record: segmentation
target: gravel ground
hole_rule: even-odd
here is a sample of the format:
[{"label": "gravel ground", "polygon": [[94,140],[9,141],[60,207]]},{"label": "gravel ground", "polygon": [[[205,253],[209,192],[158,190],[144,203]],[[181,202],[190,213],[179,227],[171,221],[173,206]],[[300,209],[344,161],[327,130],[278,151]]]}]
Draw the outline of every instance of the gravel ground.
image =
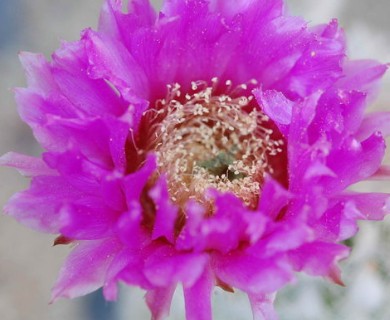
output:
[{"label": "gravel ground", "polygon": [[[53,237],[36,233],[21,226],[8,217],[1,216],[0,229],[0,319],[5,320],[96,320],[149,319],[148,313],[143,306],[142,292],[123,288],[119,303],[115,305],[102,302],[100,293],[71,301],[60,301],[52,305],[48,304],[50,290],[60,266],[70,248],[51,248]],[[30,130],[19,121],[10,88],[25,85],[23,73],[17,58],[17,51],[44,52],[47,56],[58,47],[60,39],[73,40],[78,38],[80,30],[89,26],[96,26],[101,0],[0,0],[0,154],[12,150],[35,155],[41,151],[32,138]],[[302,277],[297,285],[286,288],[278,297],[277,304],[282,320],[383,320],[390,319],[390,218],[384,224],[372,223],[363,223],[358,237],[353,240],[354,248],[351,258],[343,266],[344,279],[347,286],[343,288],[331,285],[320,279]],[[388,17],[390,2],[386,0],[329,0],[325,1],[311,0],[288,0],[288,4],[292,12],[303,16],[314,24],[323,23],[336,16],[348,33],[349,55],[354,58],[374,58],[384,62],[390,61],[390,21]],[[243,296],[216,291],[214,298],[215,319],[251,319],[248,303]],[[0,168],[0,206],[15,192],[27,186],[27,181],[12,170]],[[390,109],[390,75],[385,80],[382,92],[373,109],[378,110]],[[184,309],[180,294],[176,294],[171,319],[183,319]],[[371,184],[358,185],[360,189],[390,191],[390,184]],[[99,311],[92,315],[91,310]],[[158,5],[162,1],[153,1]]]}]

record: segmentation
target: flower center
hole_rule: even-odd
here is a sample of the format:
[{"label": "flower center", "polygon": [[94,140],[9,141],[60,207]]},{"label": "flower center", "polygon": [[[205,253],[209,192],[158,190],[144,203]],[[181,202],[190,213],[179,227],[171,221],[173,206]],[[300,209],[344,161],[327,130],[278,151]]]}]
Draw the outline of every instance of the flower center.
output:
[{"label": "flower center", "polygon": [[153,127],[154,137],[151,142],[151,147],[157,155],[158,172],[167,174],[169,192],[172,200],[180,206],[184,206],[190,198],[203,204],[212,206],[211,202],[207,197],[207,189],[213,188],[223,192],[232,192],[244,202],[249,208],[256,208],[261,190],[261,186],[266,172],[273,173],[268,158],[281,152],[282,139],[276,141],[271,138],[273,131],[268,124],[269,118],[257,108],[254,104],[252,95],[242,95],[248,88],[247,83],[232,89],[230,80],[226,82],[221,94],[217,94],[218,79],[214,78],[210,87],[206,82],[193,82],[190,91],[183,97],[180,85],[168,86],[168,94],[166,99],[156,101],[156,109],[147,110],[155,113],[155,117],[163,117]]}]

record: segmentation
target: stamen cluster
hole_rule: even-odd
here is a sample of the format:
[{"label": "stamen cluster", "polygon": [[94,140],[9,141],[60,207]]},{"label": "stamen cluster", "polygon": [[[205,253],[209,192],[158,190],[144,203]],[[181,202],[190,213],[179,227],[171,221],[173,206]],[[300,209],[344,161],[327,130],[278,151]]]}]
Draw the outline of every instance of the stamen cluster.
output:
[{"label": "stamen cluster", "polygon": [[[232,89],[232,82],[227,80],[222,94],[217,94],[218,88],[218,78],[213,78],[211,87],[204,81],[192,82],[190,92],[183,97],[180,84],[169,85],[166,99],[158,100],[154,111],[161,120],[152,127],[151,138],[151,144],[157,155],[158,167],[159,174],[166,173],[168,180],[168,185],[171,198],[177,204],[184,205],[190,198],[204,204],[210,204],[205,191],[209,188],[214,188],[223,192],[232,192],[240,198],[248,207],[256,208],[265,172],[273,173],[268,158],[281,152],[282,139],[276,141],[271,138],[273,131],[267,124],[269,119],[253,102],[253,96],[244,94],[249,87],[246,83]],[[253,80],[249,84],[255,84]]]}]

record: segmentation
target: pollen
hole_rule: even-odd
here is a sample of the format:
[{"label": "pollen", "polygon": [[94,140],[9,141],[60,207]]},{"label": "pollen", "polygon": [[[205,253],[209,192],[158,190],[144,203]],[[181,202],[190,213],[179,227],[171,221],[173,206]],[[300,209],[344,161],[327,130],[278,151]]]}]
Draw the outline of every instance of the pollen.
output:
[{"label": "pollen", "polygon": [[281,152],[282,140],[273,140],[268,118],[253,101],[253,96],[248,93],[251,86],[255,85],[256,81],[252,80],[245,84],[241,84],[233,88],[232,81],[228,80],[221,87],[218,78],[213,78],[210,85],[204,81],[192,82],[188,92],[181,92],[181,86],[177,84],[169,85],[166,98],[156,101],[155,109],[148,110],[149,116],[156,120],[149,133],[149,150],[153,150],[157,156],[158,173],[167,175],[169,192],[172,200],[180,206],[184,206],[187,201],[192,199],[203,204],[212,206],[211,200],[207,196],[207,190],[211,188],[224,192],[231,192],[241,199],[245,205],[252,209],[256,207],[260,196],[265,174],[273,171],[268,159]]}]

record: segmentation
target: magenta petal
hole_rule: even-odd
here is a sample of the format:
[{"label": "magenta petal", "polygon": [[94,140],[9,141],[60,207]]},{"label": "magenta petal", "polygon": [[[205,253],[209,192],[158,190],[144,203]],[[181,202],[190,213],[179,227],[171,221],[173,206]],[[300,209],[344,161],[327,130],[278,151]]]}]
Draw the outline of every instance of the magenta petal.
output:
[{"label": "magenta petal", "polygon": [[136,93],[136,96],[143,98],[147,97],[149,93],[148,82],[143,71],[122,43],[114,39],[106,37],[91,30],[86,30],[83,35],[83,40],[85,43],[89,56],[89,61],[90,65],[89,70],[90,75],[95,79],[102,79],[109,80],[121,93],[126,99],[132,94]]},{"label": "magenta petal", "polygon": [[[296,95],[305,94],[312,89],[310,85],[305,88],[296,86],[300,79],[294,83],[294,67],[302,56],[306,46],[310,43],[314,35],[308,32],[306,23],[303,19],[280,14],[279,4],[272,1],[267,1],[264,7],[262,2],[256,2],[252,8],[247,12],[244,20],[244,26],[253,25],[242,33],[243,40],[243,47],[239,47],[239,50],[244,50],[239,56],[240,61],[245,68],[245,72],[252,75],[255,79],[260,78],[265,89],[274,89]],[[263,12],[263,8],[270,10],[261,17],[258,13]],[[230,72],[233,73],[233,65],[237,65],[237,61],[233,60]],[[280,33],[281,37],[273,37],[272,34]],[[247,32],[253,28],[257,29],[256,32]]]},{"label": "magenta petal", "polygon": [[386,137],[390,136],[390,125],[389,127],[390,119],[390,112],[381,112],[379,113],[374,113],[369,115],[365,117],[358,132],[358,139],[363,140],[367,138],[377,132],[381,132],[382,136]]},{"label": "magenta petal", "polygon": [[44,93],[49,92],[53,94],[58,93],[58,88],[55,83],[52,77],[50,70],[49,64],[46,60],[43,54],[37,54],[26,52],[20,52],[19,57],[25,71],[29,88],[33,91],[39,93]]},{"label": "magenta petal", "polygon": [[101,194],[106,195],[103,202],[106,206],[113,210],[117,212],[123,212],[127,209],[126,205],[126,201],[125,197],[123,193],[122,184],[123,180],[121,175],[115,173],[112,175],[107,175],[101,182]]},{"label": "magenta petal", "polygon": [[273,305],[275,299],[276,293],[271,293],[273,294],[248,294],[249,299],[251,304],[253,315],[253,320],[277,320],[278,318]]},{"label": "magenta petal", "polygon": [[139,202],[141,194],[143,189],[156,167],[156,160],[153,155],[149,155],[144,164],[143,167],[136,172],[127,176],[124,180],[124,185],[127,204],[131,207],[134,202]]},{"label": "magenta petal", "polygon": [[117,20],[116,13],[121,12],[122,6],[121,1],[115,0],[105,0],[100,12],[98,27],[98,31],[102,33],[112,37],[116,39],[120,39],[121,37],[118,24],[117,25]]},{"label": "magenta petal", "polygon": [[287,283],[293,280],[293,276],[291,267],[285,260],[284,255],[274,255],[267,259],[258,258],[253,255],[246,254],[243,252],[234,252],[224,256],[218,254],[213,261],[215,273],[218,278],[224,282],[245,292],[257,294],[264,293],[270,293],[277,290]]},{"label": "magenta petal", "polygon": [[198,15],[207,13],[207,2],[202,1],[202,2],[191,0],[185,2],[178,0],[171,0],[169,1],[164,1],[164,3],[161,12],[165,15],[171,17],[180,17],[181,14],[188,19],[190,19],[192,13],[192,19]]},{"label": "magenta petal", "polygon": [[212,320],[211,299],[211,293],[214,286],[213,276],[210,269],[206,267],[203,273],[196,283],[189,287],[184,287],[185,306],[186,312],[186,320]]},{"label": "magenta petal", "polygon": [[162,246],[153,251],[153,252],[145,261],[145,267],[144,272],[149,281],[154,285],[158,287],[165,287],[182,281],[184,287],[192,286],[198,279],[202,273],[208,260],[208,256],[205,254],[189,253],[177,253],[172,247],[166,246]]},{"label": "magenta petal", "polygon": [[69,148],[69,150],[64,152],[47,152],[42,155],[42,157],[49,166],[54,169],[66,180],[75,187],[88,193],[95,193],[99,188],[99,180],[110,173],[104,166],[102,166],[91,159],[81,154],[80,151],[74,148]]},{"label": "magenta petal", "polygon": [[144,231],[141,226],[142,212],[141,205],[137,202],[131,202],[130,205],[130,209],[128,212],[124,212],[118,220],[116,230],[120,239],[129,249],[133,250],[137,250],[137,248],[144,245],[145,240],[147,237]]},{"label": "magenta petal", "polygon": [[205,208],[199,204],[193,201],[188,201],[186,208],[186,223],[183,229],[179,235],[176,242],[176,248],[179,250],[191,250],[198,247],[204,248],[204,239],[200,236],[200,230],[205,213]]},{"label": "magenta petal", "polygon": [[160,237],[165,237],[169,242],[173,243],[175,236],[175,224],[178,212],[178,208],[170,201],[170,199],[167,186],[166,177],[163,175],[156,184],[154,188],[149,191],[149,196],[153,199],[156,206],[155,222],[154,223],[152,237],[153,240],[157,239]]},{"label": "magenta petal", "polygon": [[113,301],[117,300],[118,296],[118,281],[119,277],[118,275],[128,264],[128,255],[123,255],[123,251],[118,253],[111,263],[107,270],[106,277],[103,287],[103,292],[105,299],[110,300],[108,301]]},{"label": "magenta petal", "polygon": [[353,202],[346,202],[344,207],[343,214],[341,222],[340,233],[338,241],[342,241],[351,237],[355,235],[358,230],[357,220],[362,218],[363,214],[361,213]]},{"label": "magenta petal", "polygon": [[113,261],[108,270],[104,293],[110,299],[115,299],[117,294],[116,282],[122,281],[130,285],[136,285],[149,290],[154,287],[153,286],[145,275],[144,269],[146,259],[151,253],[150,249],[153,248],[150,238],[141,225],[141,214],[142,212],[139,204],[133,204],[131,210],[128,212],[124,212],[118,221],[116,231],[124,247],[122,251],[117,256]]},{"label": "magenta petal", "polygon": [[82,203],[76,203],[65,205],[62,207],[59,213],[59,218],[61,225],[60,230],[61,234],[72,239],[88,240],[106,238],[104,237],[113,236],[111,228],[114,223],[117,214],[103,205],[100,198],[85,197]]},{"label": "magenta petal", "polygon": [[352,201],[356,205],[356,209],[360,212],[360,219],[375,220],[383,220],[385,214],[390,214],[390,194],[382,193],[348,193],[343,196],[337,197],[344,201]]},{"label": "magenta petal", "polygon": [[293,102],[287,99],[281,92],[273,90],[263,91],[260,89],[258,89],[253,92],[259,104],[259,105],[268,116],[279,125],[289,125],[291,121],[292,115],[292,110]]},{"label": "magenta petal", "polygon": [[13,152],[9,152],[0,157],[0,165],[3,166],[14,167],[23,175],[31,177],[42,175],[55,175],[55,171],[48,167],[45,162],[41,159]]},{"label": "magenta petal", "polygon": [[322,276],[327,276],[338,282],[341,279],[333,279],[335,275],[335,271],[337,267],[337,262],[347,257],[349,253],[350,249],[346,246],[334,243],[318,242],[313,242],[304,245],[297,249],[290,252],[289,256],[294,267],[298,271],[304,271],[311,275]]},{"label": "magenta petal", "polygon": [[324,139],[325,132],[328,141],[332,142],[335,148],[340,144],[346,135],[353,134],[358,131],[364,116],[367,101],[367,94],[359,91],[343,90],[339,88],[332,88],[324,93],[324,94],[319,101],[314,120],[309,127],[310,131],[309,135],[312,141],[317,140]]},{"label": "magenta petal", "polygon": [[319,159],[317,160],[312,162],[310,166],[307,169],[304,176],[304,180],[312,180],[313,178],[324,177],[328,177],[337,178],[337,175],[328,167],[320,160]]},{"label": "magenta petal", "polygon": [[310,44],[299,59],[295,64],[285,82],[289,83],[294,92],[296,92],[302,97],[307,96],[319,90],[323,90],[331,86],[333,82],[342,76],[342,69],[341,65],[345,55],[345,43],[343,33],[339,28],[336,18],[327,25],[314,28],[315,36],[310,40]]},{"label": "magenta petal", "polygon": [[18,111],[21,117],[32,129],[35,137],[42,146],[47,150],[63,150],[67,140],[62,137],[55,134],[47,127],[50,115],[56,114],[56,117],[75,117],[73,110],[64,104],[69,105],[69,102],[64,102],[61,96],[55,96],[56,98],[54,102],[28,89],[15,89],[15,99],[18,104]]},{"label": "magenta petal", "polygon": [[87,294],[101,287],[104,283],[105,275],[109,264],[119,248],[118,242],[114,239],[109,238],[101,240],[80,242],[68,257],[60,271],[59,276],[52,291],[52,300],[53,302],[60,298],[73,298]]},{"label": "magenta petal", "polygon": [[239,199],[232,194],[227,193],[225,194],[216,194],[215,201],[216,211],[214,216],[209,219],[205,219],[202,224],[201,233],[206,236],[205,245],[209,250],[216,249],[223,253],[227,253],[239,247],[240,242],[248,240],[251,244],[252,243],[259,239],[264,232],[267,220],[260,211],[254,212],[245,208]]},{"label": "magenta petal", "polygon": [[302,192],[301,179],[304,175],[307,165],[306,163],[312,160],[307,158],[310,151],[309,140],[307,129],[315,117],[316,107],[319,99],[320,99],[322,92],[317,92],[300,103],[294,105],[293,110],[293,116],[291,125],[289,126],[288,139],[289,143],[288,148],[288,161],[290,180],[290,192]]},{"label": "magenta petal", "polygon": [[156,19],[156,13],[149,0],[132,0],[128,2],[128,14],[123,12],[122,0],[105,0],[101,11],[99,20],[98,31],[117,39],[121,39],[126,42],[128,35],[133,33],[143,26],[152,26]]},{"label": "magenta petal", "polygon": [[186,210],[187,218],[186,223],[177,240],[176,244],[176,248],[182,250],[193,250],[196,252],[201,252],[207,250],[215,250],[223,253],[227,253],[239,247],[242,242],[255,243],[260,237],[264,231],[267,219],[261,212],[254,212],[245,208],[240,200],[232,194],[227,193],[223,194],[209,190],[209,196],[215,197],[215,214],[210,217],[205,216],[205,209],[195,203],[189,203]]},{"label": "magenta petal", "polygon": [[268,1],[270,0],[263,1],[260,6],[255,1],[251,0],[243,0],[239,1],[235,0],[209,0],[211,9],[216,11],[221,12],[225,15],[230,17],[238,14],[241,12],[248,10],[249,12],[255,7],[257,12],[261,17],[265,17],[271,14],[274,16],[278,16],[282,14],[284,6],[282,1],[278,0]]},{"label": "magenta petal", "polygon": [[177,285],[172,285],[164,288],[158,288],[150,290],[146,293],[145,298],[147,304],[152,314],[152,320],[162,320],[169,316],[170,308],[173,295]]},{"label": "magenta petal", "polygon": [[288,201],[291,199],[292,195],[278,183],[273,179],[271,177],[267,176],[265,180],[260,201],[259,206],[259,211],[272,218],[275,219],[279,213],[282,208],[287,205]]},{"label": "magenta petal", "polygon": [[114,118],[74,119],[69,119],[48,114],[45,114],[46,121],[42,130],[41,126],[33,127],[34,131],[40,135],[43,134],[45,140],[42,142],[48,151],[59,152],[63,152],[74,148],[87,157],[93,162],[96,162],[106,169],[111,168],[117,164],[117,171],[124,171],[125,159],[123,152],[128,134],[129,124],[123,122]]},{"label": "magenta petal", "polygon": [[[143,274],[144,260],[144,254],[138,250],[130,249],[125,247],[118,253],[112,261],[107,270],[106,277],[103,290],[104,296],[107,300],[116,300],[118,295],[118,282],[121,281],[129,285],[135,285],[149,290],[152,286]],[[135,239],[134,242],[141,241],[137,244],[142,247],[143,245],[142,239]],[[137,235],[131,235],[135,238]]]},{"label": "magenta petal", "polygon": [[128,2],[129,12],[135,16],[140,20],[142,21],[143,25],[152,25],[154,22],[156,18],[156,13],[152,4],[149,0],[132,0]]},{"label": "magenta petal", "polygon": [[312,233],[305,221],[297,219],[289,218],[291,220],[285,220],[280,223],[275,223],[272,227],[272,231],[251,247],[247,249],[247,252],[255,256],[262,257],[271,257],[273,255],[297,248],[303,244],[313,239]]},{"label": "magenta petal", "polygon": [[127,105],[110,86],[107,82],[101,79],[91,79],[85,71],[88,67],[88,52],[83,43],[79,42],[62,42],[62,46],[53,55],[53,62],[51,65],[51,71],[53,78],[62,94],[82,115],[94,117],[96,114],[103,115],[110,114],[118,116],[126,109]]},{"label": "magenta petal", "polygon": [[4,207],[5,213],[11,215],[21,223],[26,225],[34,229],[50,233],[58,233],[61,225],[59,217],[60,215],[60,210],[65,203],[71,202],[84,194],[74,188],[60,177],[56,176],[39,176],[32,179],[30,189],[18,193],[13,196]]},{"label": "magenta petal", "polygon": [[388,66],[377,62],[372,60],[347,60],[344,64],[344,70],[346,77],[341,78],[337,84],[340,87],[346,90],[357,90],[369,93],[371,97],[376,95],[379,83],[379,81],[387,70]]},{"label": "magenta petal", "polygon": [[324,183],[327,183],[327,191],[332,192],[341,191],[346,187],[354,183],[368,178],[374,174],[379,168],[384,156],[385,148],[385,143],[383,138],[379,133],[372,135],[367,139],[360,143],[354,139],[345,141],[345,144],[339,150],[335,150],[327,159],[327,166],[335,173],[337,178],[324,178]]},{"label": "magenta petal", "polygon": [[362,215],[356,207],[354,203],[346,199],[342,199],[342,200],[326,211],[318,221],[317,231],[317,235],[324,241],[342,241],[351,237],[356,233],[358,229],[357,220],[362,219]]}]

